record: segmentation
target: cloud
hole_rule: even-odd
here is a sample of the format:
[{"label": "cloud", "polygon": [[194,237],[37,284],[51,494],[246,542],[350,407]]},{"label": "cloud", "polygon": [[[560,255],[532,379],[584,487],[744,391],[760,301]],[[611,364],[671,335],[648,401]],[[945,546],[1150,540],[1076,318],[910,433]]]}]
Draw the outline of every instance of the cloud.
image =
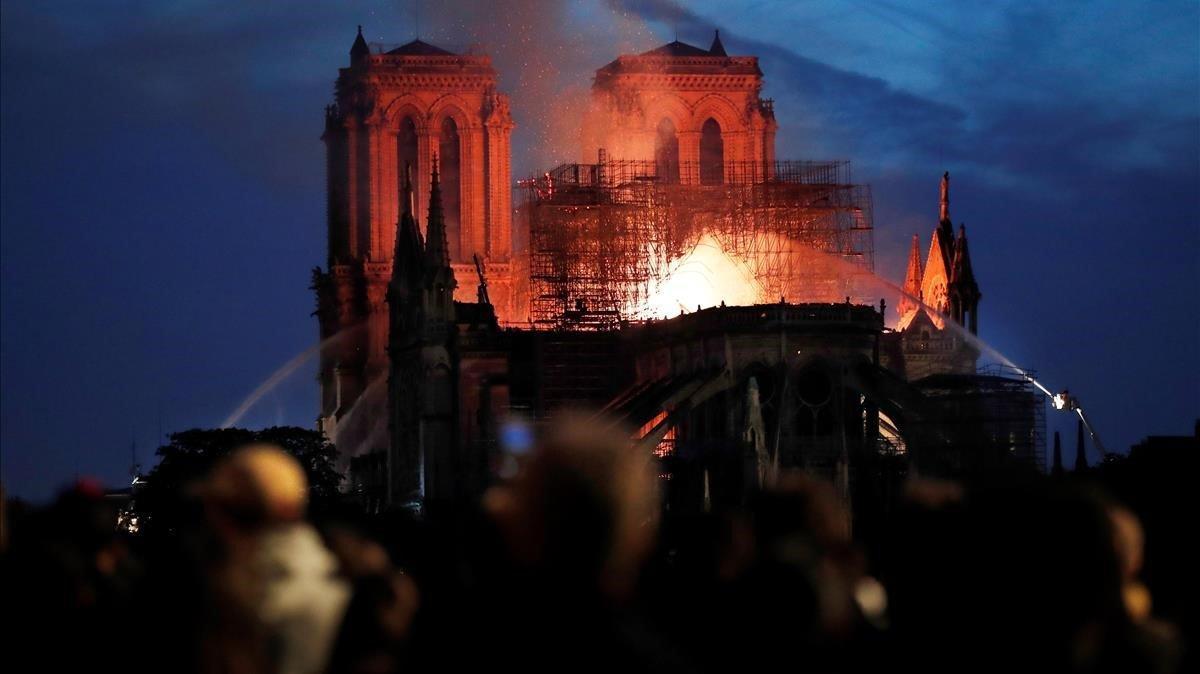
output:
[{"label": "cloud", "polygon": [[[946,167],[956,174],[954,216],[971,224],[976,270],[984,286],[983,330],[1013,355],[1087,395],[1098,421],[1120,448],[1147,432],[1171,432],[1170,420],[1195,415],[1198,323],[1178,320],[1181,296],[1200,285],[1200,156],[1200,7],[1194,3],[1050,2],[986,5],[945,2],[912,7],[889,0],[827,5],[776,0],[739,5],[719,0],[595,0],[591,2],[451,0],[424,4],[420,36],[455,51],[477,44],[491,55],[515,109],[514,174],[520,176],[578,156],[576,132],[594,70],[620,54],[653,48],[672,34],[703,45],[717,26],[729,50],[758,55],[780,120],[779,157],[852,159],[857,179],[874,187],[878,269],[896,277],[913,230],[926,237],[936,212],[936,179]],[[28,466],[14,481],[59,479],[41,461],[64,446],[127,447],[131,412],[180,381],[178,423],[210,423],[315,334],[304,289],[307,268],[322,257],[323,150],[318,135],[338,68],[346,66],[356,23],[371,40],[402,43],[417,35],[411,3],[313,3],[165,1],[100,8],[89,3],[0,2],[4,245],[4,447],[4,467]],[[1126,391],[1181,390],[1126,416]],[[230,345],[227,325],[241,325],[254,343]],[[297,404],[295,423],[309,424],[312,408]],[[99,383],[119,381],[122,396]]]}]

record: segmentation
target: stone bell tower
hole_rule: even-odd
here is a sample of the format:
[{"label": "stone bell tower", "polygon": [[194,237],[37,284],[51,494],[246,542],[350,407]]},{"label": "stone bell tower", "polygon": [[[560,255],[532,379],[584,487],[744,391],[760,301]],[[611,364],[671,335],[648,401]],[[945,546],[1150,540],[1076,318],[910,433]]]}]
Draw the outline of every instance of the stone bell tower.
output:
[{"label": "stone bell tower", "polygon": [[350,51],[350,66],[339,69],[334,103],[326,109],[324,139],[327,151],[328,269],[314,271],[321,336],[326,344],[321,353],[321,427],[351,456],[386,449],[387,430],[366,427],[384,414],[356,414],[346,421],[361,396],[386,398],[388,326],[387,289],[391,277],[397,227],[401,215],[406,165],[411,169],[415,221],[426,224],[434,157],[440,160],[441,188],[449,263],[457,282],[456,300],[472,301],[477,278],[472,256],[481,258],[499,320],[513,320],[510,138],[513,127],[508,96],[497,91],[497,75],[487,55],[457,54],[418,40],[390,49],[368,45],[360,30]]},{"label": "stone bell tower", "polygon": [[590,104],[582,130],[582,162],[597,162],[602,149],[606,159],[654,161],[660,180],[690,184],[717,184],[733,178],[723,174],[728,171],[760,170],[769,175],[775,160],[775,136],[777,128],[772,101],[760,98],[763,80],[757,57],[728,55],[717,33],[708,50],[677,41],[637,55],[623,55],[596,71]]}]

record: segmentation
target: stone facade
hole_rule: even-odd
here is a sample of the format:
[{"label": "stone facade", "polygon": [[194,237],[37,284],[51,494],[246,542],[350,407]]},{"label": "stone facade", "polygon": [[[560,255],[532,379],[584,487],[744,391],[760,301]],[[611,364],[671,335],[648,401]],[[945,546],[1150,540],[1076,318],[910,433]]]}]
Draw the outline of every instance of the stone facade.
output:
[{"label": "stone facade", "polygon": [[508,97],[497,90],[497,75],[488,56],[455,54],[418,40],[385,52],[371,51],[360,32],[350,52],[350,66],[339,70],[335,103],[327,108],[323,139],[327,149],[328,269],[314,274],[322,338],[329,341],[322,350],[320,377],[322,392],[320,427],[357,455],[386,445],[385,428],[342,422],[356,405],[382,413],[374,401],[358,401],[368,391],[382,398],[382,383],[387,371],[388,315],[385,299],[391,276],[397,224],[405,205],[401,195],[407,172],[411,172],[415,222],[426,223],[434,159],[441,157],[448,259],[457,283],[457,300],[473,299],[476,255],[487,270],[492,299],[501,320],[509,320],[512,303],[512,231],[510,139],[513,126]]},{"label": "stone facade", "polygon": [[727,56],[718,36],[708,51],[678,41],[639,55],[623,55],[596,71],[591,103],[582,130],[582,163],[596,162],[602,150],[609,160],[658,160],[661,166],[684,167],[677,179],[687,185],[707,181],[700,166],[714,162],[718,172],[728,163],[753,162],[768,166],[774,165],[776,125],[772,102],[760,98],[763,81],[756,56]]}]

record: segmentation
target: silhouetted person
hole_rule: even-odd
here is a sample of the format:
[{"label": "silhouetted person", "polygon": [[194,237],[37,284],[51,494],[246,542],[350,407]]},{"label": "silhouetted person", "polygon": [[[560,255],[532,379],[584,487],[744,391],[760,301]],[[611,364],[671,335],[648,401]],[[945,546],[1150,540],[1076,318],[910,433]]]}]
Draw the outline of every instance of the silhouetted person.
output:
[{"label": "silhouetted person", "polygon": [[627,603],[637,583],[642,564],[655,543],[660,505],[649,453],[632,447],[627,435],[581,417],[565,417],[554,424],[525,459],[512,481],[489,490],[484,499],[485,511],[496,526],[502,551],[480,604],[480,621],[469,634],[482,640],[476,652],[462,652],[467,662],[499,671],[670,671],[673,661],[665,655],[660,642],[632,613]]},{"label": "silhouetted person", "polygon": [[1136,545],[1118,535],[1106,502],[1083,489],[1042,480],[1023,485],[981,489],[953,499],[932,502],[911,500],[893,538],[895,562],[888,577],[895,627],[893,636],[899,660],[908,669],[938,672],[961,671],[997,672],[1030,671],[1080,672],[1173,671],[1170,655],[1150,642],[1135,624],[1126,602],[1128,550]]},{"label": "silhouetted person", "polygon": [[[325,671],[350,598],[350,587],[338,574],[338,562],[317,533],[304,519],[308,485],[303,470],[294,458],[275,446],[253,445],[237,451],[218,465],[201,489],[209,524],[221,543],[224,555],[212,568],[212,589],[221,604],[204,654],[219,661],[231,657],[230,667],[267,667],[280,674],[305,674]],[[246,638],[247,633],[258,636],[257,643]],[[231,630],[227,620],[244,632]]]},{"label": "silhouetted person", "polygon": [[133,586],[140,574],[140,565],[131,555],[125,540],[115,532],[117,509],[106,501],[99,484],[85,479],[59,495],[53,504],[13,522],[11,548],[5,552],[0,569],[5,660],[10,664],[35,663],[39,671],[71,671],[115,666],[124,654],[124,628],[128,619]]},{"label": "silhouetted person", "polygon": [[[797,472],[784,474],[769,487],[752,496],[745,511],[721,514],[698,527],[694,522],[679,544],[676,567],[686,574],[686,581],[668,601],[681,605],[677,613],[667,619],[682,625],[678,637],[697,667],[712,672],[772,670],[785,662],[800,671],[840,672],[865,670],[877,647],[872,647],[877,629],[869,620],[884,621],[886,600],[880,584],[864,574],[864,561],[848,535],[849,517],[831,484]],[[712,536],[709,553],[696,548],[696,535]],[[693,558],[699,556],[702,567],[697,569]]]},{"label": "silhouetted person", "polygon": [[352,593],[332,651],[327,671],[333,674],[360,674],[403,670],[406,641],[419,603],[417,587],[410,578],[397,571],[383,546],[359,532],[343,526],[328,529],[326,538],[339,563],[342,576],[351,584]]}]

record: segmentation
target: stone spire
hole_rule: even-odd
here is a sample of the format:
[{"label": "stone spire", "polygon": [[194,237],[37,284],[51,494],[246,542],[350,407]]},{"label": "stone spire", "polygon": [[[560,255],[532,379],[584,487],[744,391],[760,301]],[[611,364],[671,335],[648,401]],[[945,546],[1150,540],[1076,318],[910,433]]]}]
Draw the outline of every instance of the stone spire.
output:
[{"label": "stone spire", "polygon": [[913,298],[920,298],[923,273],[919,240],[919,235],[913,234],[906,274],[903,287],[904,294],[900,299],[898,305],[898,312],[902,318],[911,312],[920,308],[919,303]]},{"label": "stone spire", "polygon": [[1062,460],[1062,453],[1060,433],[1055,430],[1053,444],[1053,458],[1052,462],[1051,475],[1056,478],[1062,477],[1064,473],[1064,468]]},{"label": "stone spire", "polygon": [[710,54],[714,56],[727,56],[727,53],[720,39],[719,30],[715,30],[714,39],[709,50]]},{"label": "stone spire", "polygon": [[949,313],[952,309],[949,296],[950,276],[954,243],[953,226],[949,219],[949,173],[945,172],[941,181],[940,215],[939,222],[933,232],[929,253],[924,266],[921,286],[923,301],[939,313]]},{"label": "stone spire", "polygon": [[449,267],[448,244],[440,185],[437,154],[432,159],[432,169],[426,238],[426,262],[431,272],[440,267]]},{"label": "stone spire", "polygon": [[450,265],[445,221],[436,155],[433,156],[424,263],[426,302],[426,317],[431,323],[431,329],[441,330],[435,326],[452,323],[455,318],[453,295],[457,285],[453,270]]},{"label": "stone spire", "polygon": [[418,286],[422,277],[424,247],[419,229],[415,219],[415,200],[413,190],[411,165],[406,165],[404,186],[401,196],[402,215],[398,221],[393,258],[392,282],[394,286],[407,284],[406,289],[413,290]]},{"label": "stone spire", "polygon": [[952,261],[954,238],[954,230],[949,210],[950,200],[950,182],[949,171],[943,173],[940,185],[939,216],[938,231],[941,240],[943,257],[948,268]]},{"label": "stone spire", "polygon": [[949,172],[945,171],[940,184],[940,206],[939,223],[950,223],[949,206],[950,202],[949,193]]},{"label": "stone spire", "polygon": [[1082,418],[1077,421],[1077,438],[1076,453],[1074,467],[1075,472],[1082,472],[1088,470],[1088,464],[1085,449],[1084,426]]},{"label": "stone spire", "polygon": [[972,334],[977,334],[977,318],[976,313],[981,295],[972,268],[964,225],[960,225],[958,236],[955,242],[949,280],[949,289],[951,312],[954,319],[961,324],[969,327]]},{"label": "stone spire", "polygon": [[361,25],[359,25],[357,36],[350,51],[351,61],[352,65],[370,54],[370,50],[364,38]]}]

